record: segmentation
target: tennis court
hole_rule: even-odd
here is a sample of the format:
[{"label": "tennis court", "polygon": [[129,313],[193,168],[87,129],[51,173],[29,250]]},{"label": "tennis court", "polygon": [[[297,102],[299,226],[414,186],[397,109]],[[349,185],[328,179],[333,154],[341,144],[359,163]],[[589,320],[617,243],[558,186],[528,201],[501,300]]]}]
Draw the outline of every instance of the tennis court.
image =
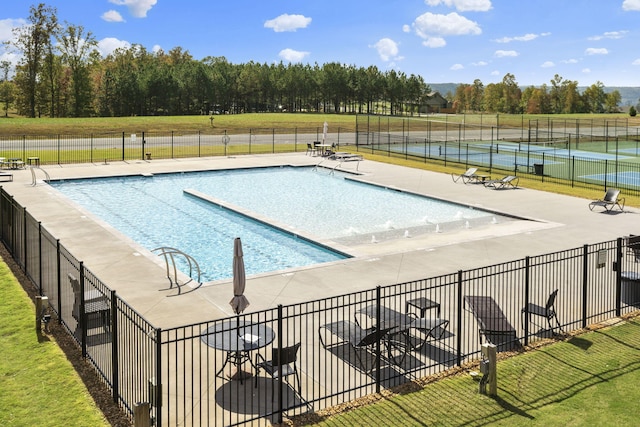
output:
[{"label": "tennis court", "polygon": [[580,177],[586,180],[593,181],[603,182],[613,186],[640,186],[640,172],[630,171],[625,172],[596,174],[586,175]]}]

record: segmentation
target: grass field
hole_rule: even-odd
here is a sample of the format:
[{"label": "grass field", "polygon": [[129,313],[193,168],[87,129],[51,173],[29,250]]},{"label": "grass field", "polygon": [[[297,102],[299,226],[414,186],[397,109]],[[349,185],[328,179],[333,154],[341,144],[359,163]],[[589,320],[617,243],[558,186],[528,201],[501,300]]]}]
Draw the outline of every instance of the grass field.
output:
[{"label": "grass field", "polygon": [[[307,130],[321,130],[324,122],[328,123],[330,132],[335,132],[339,129],[356,130],[356,115],[339,114],[289,113],[250,113],[248,114],[204,116],[161,116],[89,118],[36,118],[0,117],[0,132],[5,135],[44,135],[117,132],[133,133],[138,132],[200,131],[233,133],[237,130],[245,131],[246,129],[301,128]],[[627,123],[629,127],[640,126],[640,117],[629,117],[626,113],[614,114],[585,114],[540,116],[538,115],[470,114],[418,117],[401,117],[373,116],[372,120],[378,119],[387,124],[394,131],[402,130],[419,121],[432,120],[436,122],[463,123],[469,125],[496,126],[516,128],[528,128],[531,121],[536,121],[538,128],[544,128],[560,121],[571,123],[579,120],[583,122],[613,120]]]},{"label": "grass field", "polygon": [[[464,373],[393,395],[388,395],[373,404],[370,397],[365,405],[349,411],[329,416],[321,413],[299,421],[295,425],[313,425],[319,427],[345,427],[377,425],[422,426],[629,426],[638,424],[638,402],[640,398],[640,387],[636,387],[640,379],[640,319],[636,318],[618,326],[605,328],[569,338],[565,341],[541,348],[498,362],[498,392],[495,398],[478,393],[478,383],[469,375]],[[357,402],[343,407],[358,406]]]},{"label": "grass field", "polygon": [[34,326],[35,312],[33,304],[5,263],[0,260],[0,292],[2,299],[0,306],[0,369],[0,426],[6,427],[57,426],[91,427],[108,426],[109,424],[96,406],[80,378],[55,341],[50,336],[38,337]]}]

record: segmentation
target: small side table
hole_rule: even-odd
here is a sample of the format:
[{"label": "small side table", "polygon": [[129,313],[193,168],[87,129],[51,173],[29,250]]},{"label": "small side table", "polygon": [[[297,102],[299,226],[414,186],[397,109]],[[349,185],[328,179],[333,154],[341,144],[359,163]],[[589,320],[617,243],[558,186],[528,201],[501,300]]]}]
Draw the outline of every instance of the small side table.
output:
[{"label": "small side table", "polygon": [[39,157],[27,157],[27,164],[31,165],[32,164],[39,167],[40,165],[40,161]]},{"label": "small side table", "polygon": [[425,317],[426,310],[432,309],[436,309],[437,316],[439,319],[441,308],[440,303],[436,302],[424,297],[420,297],[415,299],[407,300],[405,306],[405,312],[408,312],[410,307],[414,307],[419,309],[421,318]]}]

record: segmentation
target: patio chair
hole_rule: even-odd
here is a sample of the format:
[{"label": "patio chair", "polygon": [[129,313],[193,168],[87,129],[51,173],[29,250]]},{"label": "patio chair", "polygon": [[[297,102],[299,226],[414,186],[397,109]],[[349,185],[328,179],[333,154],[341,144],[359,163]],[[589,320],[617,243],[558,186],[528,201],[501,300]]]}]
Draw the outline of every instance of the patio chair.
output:
[{"label": "patio chair", "polygon": [[611,212],[613,208],[617,206],[622,212],[624,208],[625,199],[620,196],[620,190],[613,188],[609,188],[602,199],[597,200],[590,202],[589,207],[591,211],[597,206],[603,207],[607,212]]},{"label": "patio chair", "polygon": [[478,168],[469,168],[467,171],[461,174],[456,174],[452,173],[451,175],[454,182],[459,182],[457,181],[462,180],[465,184],[473,180],[474,180],[476,172],[477,172]]},{"label": "patio chair", "polygon": [[68,278],[74,294],[74,301],[72,309],[72,316],[86,329],[88,329],[87,322],[89,315],[95,314],[99,314],[106,331],[109,327],[109,320],[110,308],[106,296],[101,293],[96,289],[89,290],[84,292],[84,317],[82,320],[80,316],[81,308],[81,287],[79,281],[72,273],[68,273]]},{"label": "patio chair", "polygon": [[482,345],[483,335],[488,342],[497,346],[498,351],[512,350],[520,347],[520,343],[517,338],[517,334],[515,328],[511,325],[503,312],[494,299],[488,296],[464,296],[465,308],[472,313],[479,325],[480,343]]},{"label": "patio chair", "polygon": [[[394,330],[389,335],[390,340],[388,340],[390,344],[401,344],[407,350],[421,350],[429,339],[441,339],[444,335],[449,323],[449,320],[437,318],[425,318],[419,317],[412,313],[406,314],[385,306],[379,307],[381,325],[394,328]],[[378,308],[376,304],[371,304],[361,309],[356,312],[356,323],[361,324],[358,320],[358,315],[362,316],[367,320],[372,322],[377,320]],[[414,342],[408,331],[413,328],[423,334],[424,338]],[[399,335],[404,335],[405,339],[400,341],[396,339]]]},{"label": "patio chair", "polygon": [[630,234],[626,239],[627,247],[628,251],[634,258],[636,263],[640,262],[640,235],[634,235]]},{"label": "patio chair", "polygon": [[509,188],[517,188],[518,186],[519,178],[516,176],[506,176],[502,178],[495,180],[491,180],[484,182],[486,188],[500,189]]},{"label": "patio chair", "polygon": [[[357,323],[350,321],[343,320],[323,325],[319,327],[319,337],[321,345],[326,349],[347,343],[355,350],[356,359],[360,367],[368,374],[372,372],[376,365],[373,362],[371,367],[367,367],[363,358],[359,356],[359,351],[363,351],[367,352],[374,348],[394,327],[389,327],[380,329],[376,328],[363,329]],[[340,341],[329,345],[324,341],[322,331],[324,328],[333,335],[339,338]]]},{"label": "patio chair", "polygon": [[[266,360],[260,353],[256,354],[255,363],[256,368],[255,383],[256,389],[258,385],[258,375],[261,369],[262,369],[275,380],[271,382],[271,392],[272,402],[274,399],[274,388],[276,380],[282,377],[285,382],[288,377],[293,376],[294,384],[290,384],[300,397],[301,393],[301,383],[299,373],[297,367],[297,358],[301,343],[298,342],[294,345],[283,348],[272,348],[272,355],[271,360]],[[297,380],[297,388],[294,386]]]},{"label": "patio chair", "polygon": [[317,151],[317,148],[310,143],[307,143],[307,148],[306,155],[312,155],[310,156],[316,155]]},{"label": "patio chair", "polygon": [[[555,289],[549,296],[545,305],[541,306],[533,303],[529,303],[522,309],[523,323],[526,319],[530,322],[532,316],[538,316],[546,319],[550,331],[555,334],[555,329],[561,330],[560,322],[559,322],[555,308],[555,300],[558,293],[558,289]],[[555,325],[552,325],[551,320],[555,319]]]}]

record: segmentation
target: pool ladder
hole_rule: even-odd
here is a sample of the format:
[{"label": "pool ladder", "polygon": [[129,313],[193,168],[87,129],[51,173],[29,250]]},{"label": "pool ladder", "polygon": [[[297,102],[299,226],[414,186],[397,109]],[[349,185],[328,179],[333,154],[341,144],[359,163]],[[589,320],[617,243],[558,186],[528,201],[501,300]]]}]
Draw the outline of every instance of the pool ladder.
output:
[{"label": "pool ladder", "polygon": [[[328,157],[323,159],[312,168],[315,172],[319,166],[326,160],[334,160],[338,162],[330,171],[329,175],[333,175],[336,169],[338,169],[344,162],[348,161],[350,161],[342,158],[334,159],[329,159]],[[356,171],[360,170],[359,169],[359,166],[360,160],[358,160],[357,163],[356,167]]]},{"label": "pool ladder", "polygon": [[36,170],[40,170],[44,173],[45,177],[45,182],[49,183],[50,181],[50,177],[48,173],[43,169],[38,166],[29,166],[31,172],[32,180],[32,184],[31,182],[32,187],[37,185],[37,181]]},{"label": "pool ladder", "polygon": [[[152,250],[152,252],[157,252],[159,256],[163,256],[165,261],[167,277],[170,283],[169,289],[173,289],[174,283],[178,290],[178,295],[181,295],[182,286],[183,286],[195,281],[199,284],[186,293],[191,292],[197,289],[202,285],[200,268],[196,260],[189,255],[178,249],[170,247],[159,247]],[[189,267],[189,279],[183,283],[180,283],[178,276],[178,270],[176,264],[176,258],[181,258],[185,260]]]}]

